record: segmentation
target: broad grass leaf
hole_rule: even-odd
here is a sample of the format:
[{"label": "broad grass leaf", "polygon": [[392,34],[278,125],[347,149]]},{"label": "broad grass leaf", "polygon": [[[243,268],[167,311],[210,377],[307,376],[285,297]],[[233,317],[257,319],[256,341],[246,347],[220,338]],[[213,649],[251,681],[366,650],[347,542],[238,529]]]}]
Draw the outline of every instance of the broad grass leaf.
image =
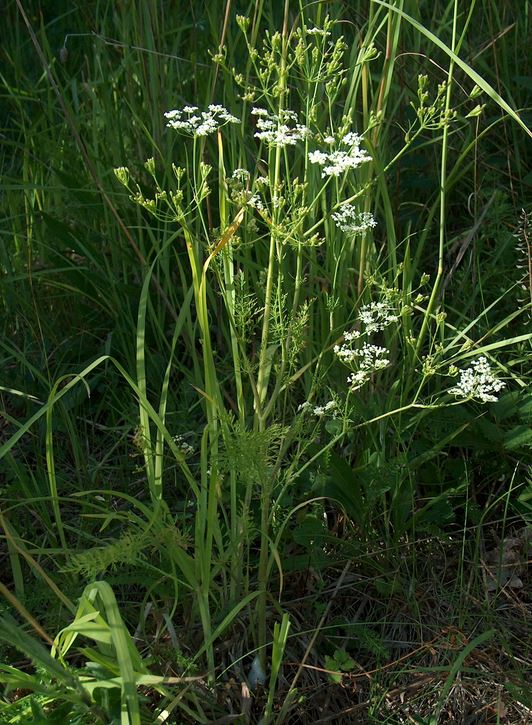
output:
[{"label": "broad grass leaf", "polygon": [[357,524],[362,525],[365,520],[365,513],[363,493],[360,484],[360,479],[356,471],[342,458],[336,454],[331,454],[329,465],[328,477],[316,487],[316,492],[321,495],[336,501]]},{"label": "broad grass leaf", "polygon": [[295,543],[310,549],[314,546],[321,546],[328,535],[328,531],[323,518],[319,519],[315,514],[307,514],[301,522],[296,525],[292,532],[292,537]]},{"label": "broad grass leaf", "polygon": [[513,428],[504,435],[504,447],[509,450],[516,450],[524,448],[532,448],[532,428],[527,425],[520,425]]}]

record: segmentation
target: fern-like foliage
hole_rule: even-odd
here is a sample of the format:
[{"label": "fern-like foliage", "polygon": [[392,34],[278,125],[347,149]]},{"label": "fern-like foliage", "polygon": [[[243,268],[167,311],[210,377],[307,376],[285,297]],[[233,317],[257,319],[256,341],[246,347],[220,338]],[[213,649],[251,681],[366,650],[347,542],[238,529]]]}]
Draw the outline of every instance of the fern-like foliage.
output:
[{"label": "fern-like foliage", "polygon": [[185,538],[174,526],[162,525],[143,530],[137,527],[130,528],[117,538],[111,540],[103,546],[95,547],[71,554],[63,570],[80,575],[87,580],[92,581],[109,571],[115,571],[121,567],[128,566],[134,566],[141,567],[144,562],[155,554],[164,555],[165,551],[172,547],[185,548],[187,543]]},{"label": "fern-like foliage", "polygon": [[232,423],[231,428],[231,434],[224,439],[224,449],[220,457],[220,467],[228,471],[234,471],[241,482],[247,485],[259,485],[272,474],[272,467],[282,439],[286,433],[286,429],[277,424],[269,426],[265,431],[259,431],[246,429],[238,423]]}]

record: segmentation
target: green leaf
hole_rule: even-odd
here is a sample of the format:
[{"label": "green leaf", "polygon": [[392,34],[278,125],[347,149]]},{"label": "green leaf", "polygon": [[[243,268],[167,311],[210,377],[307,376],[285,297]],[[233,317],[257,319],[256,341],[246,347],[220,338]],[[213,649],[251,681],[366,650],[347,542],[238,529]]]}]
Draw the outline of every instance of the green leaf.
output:
[{"label": "green leaf", "polygon": [[344,648],[335,650],[334,655],[334,659],[338,665],[338,669],[340,669],[345,672],[348,672],[352,670],[356,667],[356,663]]},{"label": "green leaf", "polygon": [[527,425],[520,425],[513,428],[504,435],[504,447],[509,450],[516,450],[522,448],[528,448],[532,447],[532,428]]},{"label": "green leaf", "polygon": [[366,512],[358,473],[343,459],[332,453],[330,460],[328,477],[317,484],[315,490],[319,494],[337,502],[354,521],[361,525],[365,523]]},{"label": "green leaf", "polygon": [[446,493],[429,501],[427,504],[414,515],[415,527],[423,530],[432,529],[433,525],[443,529],[454,520],[454,510],[448,498],[449,492]]},{"label": "green leaf", "polygon": [[325,428],[328,433],[333,436],[339,435],[341,433],[343,425],[341,421],[337,419],[333,418],[326,421]]},{"label": "green leaf", "polygon": [[325,658],[324,665],[325,669],[331,671],[328,674],[329,679],[334,683],[340,684],[342,680],[342,674],[335,672],[339,669],[336,661],[334,657],[326,656]]},{"label": "green leaf", "polygon": [[305,516],[303,520],[297,524],[292,533],[292,537],[294,542],[306,548],[312,548],[314,544],[321,545],[328,534],[323,518],[320,520],[316,515],[310,514]]}]

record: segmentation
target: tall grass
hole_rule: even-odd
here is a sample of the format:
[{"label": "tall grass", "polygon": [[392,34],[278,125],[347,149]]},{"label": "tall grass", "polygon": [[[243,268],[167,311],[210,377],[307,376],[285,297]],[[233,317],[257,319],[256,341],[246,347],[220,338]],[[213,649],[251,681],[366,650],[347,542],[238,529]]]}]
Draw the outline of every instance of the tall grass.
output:
[{"label": "tall grass", "polygon": [[[206,687],[221,686],[229,671],[254,692],[254,706],[242,701],[243,721],[288,722],[300,712],[301,679],[309,658],[326,671],[348,672],[355,662],[327,639],[328,616],[351,566],[373,578],[384,603],[396,591],[393,572],[406,567],[411,592],[423,568],[410,544],[453,540],[464,565],[468,529],[501,518],[499,541],[529,516],[530,417],[528,304],[518,303],[515,242],[518,208],[525,205],[526,113],[508,63],[511,41],[526,29],[526,11],[510,19],[488,2],[419,4],[406,0],[325,6],[279,3],[191,6],[100,3],[46,18],[36,5],[9,5],[15,35],[5,50],[5,78],[2,287],[5,431],[0,457],[5,466],[3,528],[10,568],[4,594],[13,613],[52,647],[52,656],[19,625],[8,637],[9,617],[0,633],[10,658],[17,647],[38,666],[36,674],[5,666],[0,675],[10,688],[29,688],[36,694],[23,698],[34,712],[51,712],[63,699],[65,716],[129,722],[167,721],[177,710],[182,721],[210,722],[220,711]],[[335,581],[334,598],[315,602],[308,638],[292,604],[302,572],[320,587]],[[488,628],[457,655],[433,712],[436,723],[467,655],[494,636]],[[220,127],[205,135],[189,120],[219,103],[235,118],[211,114]],[[491,367],[485,394],[467,386],[481,357]],[[378,660],[387,647],[364,629],[367,650]],[[496,184],[493,169],[507,168],[512,143],[518,166]],[[499,41],[506,48],[494,71],[485,54]],[[80,637],[94,640],[69,664],[68,656]],[[492,277],[493,266],[509,271],[507,285]],[[195,106],[174,117],[175,130],[163,113]],[[6,704],[23,723],[23,705]],[[169,656],[174,677],[165,677],[163,663]],[[299,656],[295,678],[285,664]],[[144,650],[141,659],[127,627]],[[496,148],[502,128],[506,146]],[[354,625],[348,616],[336,628]]]}]

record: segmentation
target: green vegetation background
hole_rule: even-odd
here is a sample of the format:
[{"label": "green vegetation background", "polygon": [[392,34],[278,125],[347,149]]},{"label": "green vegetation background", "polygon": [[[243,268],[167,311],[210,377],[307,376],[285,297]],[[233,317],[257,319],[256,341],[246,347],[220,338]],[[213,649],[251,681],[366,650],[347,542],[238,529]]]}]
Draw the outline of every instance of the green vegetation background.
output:
[{"label": "green vegetation background", "polygon": [[[240,425],[230,325],[223,323],[223,285],[213,282],[208,296],[213,362],[228,414],[227,435],[220,444],[220,470],[240,486],[248,485],[243,471],[268,475],[289,469],[290,459],[305,468],[287,492],[250,494],[246,517],[235,519],[240,502],[221,496],[215,523],[206,493],[204,519],[191,482],[204,481],[214,458],[212,426],[206,438],[204,353],[183,237],[170,222],[153,219],[117,182],[113,169],[127,165],[147,195],[153,183],[144,168],[152,156],[165,183],[172,179],[172,162],[192,169],[192,151],[180,136],[168,131],[163,112],[189,103],[202,107],[220,101],[234,113],[241,107],[231,71],[245,73],[248,55],[236,14],[257,18],[255,43],[305,16],[309,26],[332,15],[347,43],[348,68],[354,69],[358,51],[373,42],[379,53],[365,77],[357,80],[349,111],[359,132],[385,87],[386,110],[380,131],[378,157],[387,162],[402,149],[406,127],[414,120],[419,74],[427,74],[433,89],[448,76],[449,56],[410,23],[376,2],[290,3],[288,16],[281,2],[6,2],[1,33],[0,492],[2,498],[2,680],[8,689],[0,705],[1,722],[154,722],[167,709],[174,722],[213,722],[230,711],[246,722],[317,722],[319,713],[351,722],[353,702],[361,722],[466,722],[496,689],[501,705],[495,721],[519,723],[530,707],[526,685],[529,604],[524,566],[531,512],[530,222],[521,213],[530,208],[530,135],[485,92],[483,112],[459,123],[446,143],[444,220],[441,219],[442,129],[421,134],[371,193],[369,206],[380,223],[373,247],[367,249],[367,287],[345,290],[346,326],[336,319],[337,336],[346,328],[358,303],[369,302],[382,286],[398,286],[404,300],[428,273],[433,283],[438,267],[438,235],[443,242],[443,274],[430,327],[418,359],[398,363],[383,380],[360,395],[351,415],[360,428],[327,445],[339,432],[332,420],[305,449],[306,429],[290,439],[284,431],[313,389],[315,360],[334,343],[322,294],[289,396],[281,397],[265,431]],[[450,46],[455,10],[461,45],[457,54],[531,126],[530,7],[524,2],[477,0],[476,3],[398,1],[392,4]],[[408,402],[414,380],[438,343],[459,347],[467,338],[479,349],[493,344],[508,386],[497,404],[473,404],[378,418]],[[470,99],[472,77],[456,66],[452,93],[464,117],[478,102]],[[267,653],[267,678],[251,699],[243,696],[240,682],[252,675],[256,653]],[[309,252],[309,293],[318,296],[328,262]],[[100,635],[89,628],[67,631],[59,643],[60,659],[49,657],[51,641],[72,621],[95,622]],[[182,435],[198,452],[184,474],[172,437]],[[267,254],[249,262],[250,288],[261,308],[259,267],[266,266]],[[319,391],[336,390],[346,376],[329,363]],[[165,458],[158,476],[146,457],[146,430],[151,427],[155,454]],[[220,231],[220,206],[216,198],[205,215],[213,240]],[[524,587],[500,580],[504,556],[513,558],[511,571]],[[204,156],[217,171],[216,142],[208,142]],[[237,161],[239,146],[227,144],[226,171]],[[430,397],[445,387],[438,377],[427,385]],[[393,664],[414,652],[411,671]],[[223,41],[224,64],[212,63]],[[459,672],[468,684],[456,695]],[[363,671],[376,671],[375,677],[356,678]],[[405,341],[395,340],[398,359]]]}]

